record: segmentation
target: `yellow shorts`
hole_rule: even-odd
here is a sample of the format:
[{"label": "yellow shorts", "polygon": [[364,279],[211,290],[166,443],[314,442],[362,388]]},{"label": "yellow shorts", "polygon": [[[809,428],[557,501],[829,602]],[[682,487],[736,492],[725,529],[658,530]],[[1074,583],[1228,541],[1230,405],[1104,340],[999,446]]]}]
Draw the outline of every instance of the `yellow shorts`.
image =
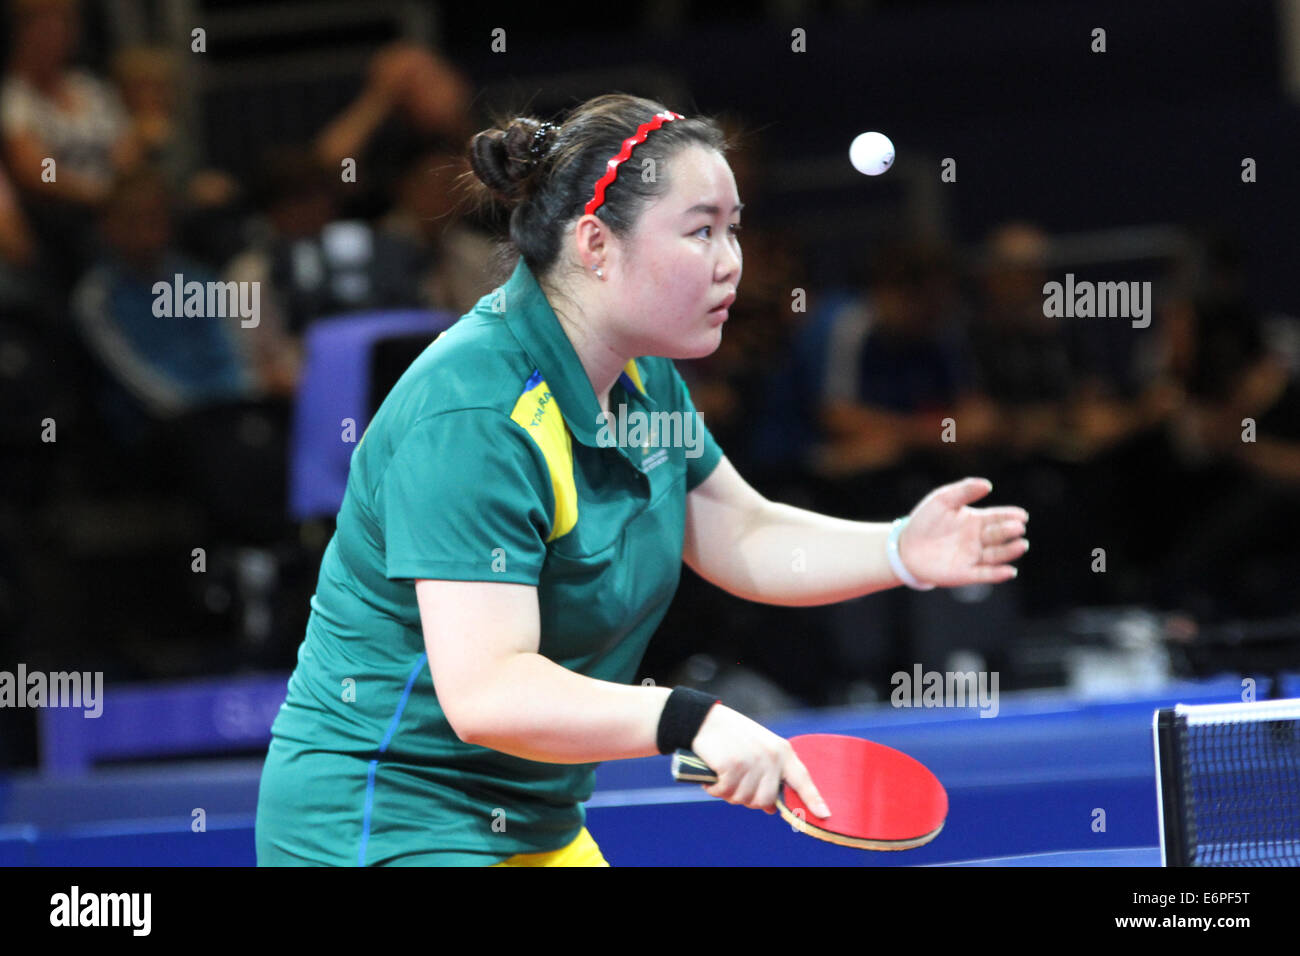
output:
[{"label": "yellow shorts", "polygon": [[494,865],[499,866],[571,866],[609,866],[588,830],[584,827],[577,837],[568,845],[557,850],[537,853],[519,854]]}]

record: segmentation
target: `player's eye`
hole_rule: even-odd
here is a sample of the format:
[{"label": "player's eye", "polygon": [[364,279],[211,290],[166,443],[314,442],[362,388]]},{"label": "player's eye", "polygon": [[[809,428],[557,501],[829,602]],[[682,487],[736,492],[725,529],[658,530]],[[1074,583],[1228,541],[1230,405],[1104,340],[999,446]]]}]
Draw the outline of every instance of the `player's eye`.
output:
[{"label": "player's eye", "polygon": [[[739,236],[742,226],[738,223],[728,225],[733,236]],[[697,230],[696,231],[695,235],[698,235],[706,230],[712,230],[712,225],[706,225]]]}]

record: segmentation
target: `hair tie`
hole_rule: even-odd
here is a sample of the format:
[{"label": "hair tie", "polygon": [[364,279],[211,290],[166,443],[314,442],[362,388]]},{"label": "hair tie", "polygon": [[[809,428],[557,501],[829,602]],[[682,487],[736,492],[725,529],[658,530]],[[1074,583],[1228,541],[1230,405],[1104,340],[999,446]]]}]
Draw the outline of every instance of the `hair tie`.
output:
[{"label": "hair tie", "polygon": [[634,147],[644,141],[650,131],[655,130],[670,121],[683,118],[682,114],[669,110],[657,114],[650,120],[640,125],[635,134],[624,140],[618,154],[608,161],[606,171],[596,183],[593,198],[586,203],[585,214],[592,214],[603,204],[606,189],[616,178],[619,166],[629,158]]},{"label": "hair tie", "polygon": [[538,126],[533,135],[529,150],[531,156],[534,163],[539,162],[543,155],[543,142],[546,136],[549,132],[558,128],[556,125],[549,122],[544,122]]}]

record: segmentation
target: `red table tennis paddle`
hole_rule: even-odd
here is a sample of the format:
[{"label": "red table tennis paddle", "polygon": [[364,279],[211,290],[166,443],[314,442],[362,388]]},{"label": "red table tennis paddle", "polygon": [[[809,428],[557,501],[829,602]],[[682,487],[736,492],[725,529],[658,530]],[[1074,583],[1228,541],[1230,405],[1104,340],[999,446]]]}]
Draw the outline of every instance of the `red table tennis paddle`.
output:
[{"label": "red table tennis paddle", "polygon": [[[801,833],[840,845],[873,850],[899,850],[920,847],[937,837],[947,817],[948,799],[944,787],[928,768],[903,752],[862,738],[832,734],[805,734],[788,739],[831,811],[829,819],[815,816],[789,784],[784,784],[776,806],[782,817]],[[673,756],[672,773],[679,782],[716,783],[716,774],[691,751],[681,749]]]}]

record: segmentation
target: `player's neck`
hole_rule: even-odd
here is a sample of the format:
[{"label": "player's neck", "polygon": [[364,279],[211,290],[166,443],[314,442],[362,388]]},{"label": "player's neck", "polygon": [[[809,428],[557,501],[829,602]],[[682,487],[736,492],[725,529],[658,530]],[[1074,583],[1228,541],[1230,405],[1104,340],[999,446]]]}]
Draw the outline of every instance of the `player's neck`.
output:
[{"label": "player's neck", "polygon": [[604,412],[610,413],[609,398],[612,387],[627,364],[628,358],[624,356],[598,333],[590,321],[580,314],[567,314],[556,308],[555,313],[565,334],[577,355],[594,393],[598,407]]}]

